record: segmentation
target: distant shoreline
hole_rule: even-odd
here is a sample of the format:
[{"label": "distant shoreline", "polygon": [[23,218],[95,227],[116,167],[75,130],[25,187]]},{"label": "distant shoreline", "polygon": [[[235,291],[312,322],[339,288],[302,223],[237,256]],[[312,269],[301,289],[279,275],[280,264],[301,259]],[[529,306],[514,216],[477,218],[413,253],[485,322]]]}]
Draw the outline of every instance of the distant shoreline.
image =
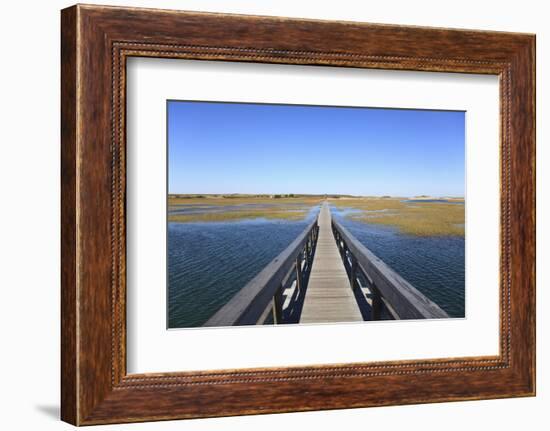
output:
[{"label": "distant shoreline", "polygon": [[282,195],[203,195],[193,194],[187,195],[175,194],[168,197],[168,221],[181,223],[192,222],[217,222],[238,221],[248,219],[273,219],[295,221],[305,220],[311,208],[327,200],[337,208],[350,208],[358,210],[345,216],[355,221],[376,225],[386,225],[396,227],[403,233],[418,236],[465,236],[464,199],[456,197],[437,197],[424,195],[411,197],[364,197],[337,195],[300,195],[296,194]]},{"label": "distant shoreline", "polygon": [[305,194],[301,193],[281,194],[267,194],[221,193],[169,193],[168,196],[169,199],[236,199],[243,198],[250,199],[254,198],[263,199],[291,199],[296,198],[339,199],[404,199],[420,201],[425,200],[436,200],[459,201],[464,201],[466,198],[459,196],[453,196],[445,195],[441,196],[435,195],[398,196],[388,195],[360,195],[338,194]]}]

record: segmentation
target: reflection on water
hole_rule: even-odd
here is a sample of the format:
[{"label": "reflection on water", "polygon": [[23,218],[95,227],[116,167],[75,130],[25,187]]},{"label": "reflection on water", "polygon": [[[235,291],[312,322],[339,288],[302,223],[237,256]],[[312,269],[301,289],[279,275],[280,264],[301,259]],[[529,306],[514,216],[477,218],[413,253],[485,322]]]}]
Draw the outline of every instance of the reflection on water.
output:
[{"label": "reflection on water", "polygon": [[[203,324],[237,292],[295,239],[312,220],[318,212],[319,206],[314,206],[304,220],[296,221],[269,219],[259,219],[225,222],[168,223],[168,324],[170,328],[195,327]],[[345,215],[354,214],[357,210],[332,208],[332,213],[354,236],[412,284],[454,317],[464,317],[464,237],[416,237],[402,234],[393,228],[350,220]],[[171,213],[181,206],[199,210],[196,205],[180,205],[170,209]],[[214,210],[226,210],[225,206]],[[234,205],[240,209],[242,205]]]}]

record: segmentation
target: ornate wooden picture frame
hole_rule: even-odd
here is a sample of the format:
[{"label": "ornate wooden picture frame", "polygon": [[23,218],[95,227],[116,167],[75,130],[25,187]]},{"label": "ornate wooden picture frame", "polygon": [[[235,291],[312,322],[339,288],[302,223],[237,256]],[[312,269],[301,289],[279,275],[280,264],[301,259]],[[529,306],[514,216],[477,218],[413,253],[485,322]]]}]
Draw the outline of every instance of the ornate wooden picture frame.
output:
[{"label": "ornate wooden picture frame", "polygon": [[[62,10],[61,46],[62,194],[62,377],[61,414],[63,421],[80,425],[360,407],[535,395],[535,35],[338,22],[80,5]],[[500,355],[494,356],[274,368],[144,374],[126,374],[126,234],[125,230],[126,154],[126,60],[131,56],[302,65],[325,65],[358,68],[491,74],[500,77],[501,218],[500,223]]]}]

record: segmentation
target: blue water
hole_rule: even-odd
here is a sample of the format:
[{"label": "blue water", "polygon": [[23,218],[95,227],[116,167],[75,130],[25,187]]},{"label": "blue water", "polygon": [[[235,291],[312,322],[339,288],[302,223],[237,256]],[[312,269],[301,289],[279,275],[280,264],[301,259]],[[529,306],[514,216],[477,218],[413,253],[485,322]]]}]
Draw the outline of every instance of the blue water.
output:
[{"label": "blue water", "polygon": [[334,218],[350,231],[358,240],[415,287],[447,312],[451,317],[464,317],[465,309],[465,237],[453,236],[420,237],[402,234],[395,228],[371,224],[352,220],[346,217],[347,211],[332,207],[331,212]]},{"label": "blue water", "polygon": [[[318,206],[313,208],[303,221],[296,221],[260,219],[226,222],[168,223],[168,327],[175,328],[201,326],[237,292],[295,239],[313,219],[318,210]],[[354,221],[345,216],[353,214],[355,210],[331,208],[333,215],[360,241],[412,284],[454,317],[464,317],[464,237],[418,237],[401,234],[394,228]]]},{"label": "blue water", "polygon": [[[278,204],[263,203],[259,204],[246,203],[244,204],[225,205],[193,204],[172,204],[169,209],[169,214],[179,214],[183,215],[190,214],[217,213],[259,209],[264,209],[273,208],[277,210]],[[297,207],[296,211],[300,211],[303,205],[298,203],[285,203],[285,207],[290,206],[295,206]]]},{"label": "blue water", "polygon": [[229,222],[168,223],[168,328],[194,327],[202,325],[237,292],[295,239],[313,220],[318,210],[318,206],[313,208],[304,220],[298,221],[258,219]]}]

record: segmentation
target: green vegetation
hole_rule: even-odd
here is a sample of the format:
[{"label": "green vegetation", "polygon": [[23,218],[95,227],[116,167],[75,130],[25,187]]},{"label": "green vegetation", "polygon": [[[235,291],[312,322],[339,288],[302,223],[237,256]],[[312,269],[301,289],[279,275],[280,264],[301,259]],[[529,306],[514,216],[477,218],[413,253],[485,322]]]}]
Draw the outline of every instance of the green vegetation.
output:
[{"label": "green vegetation", "polygon": [[[290,220],[300,220],[304,218],[312,206],[319,204],[321,200],[319,197],[311,196],[293,197],[298,195],[210,195],[205,196],[193,195],[170,195],[168,201],[169,209],[174,209],[181,205],[188,205],[194,207],[207,209],[203,212],[195,212],[187,214],[169,214],[168,221],[173,222],[210,222],[233,221],[258,218]],[[216,207],[221,211],[208,211],[208,207]],[[223,206],[232,206],[224,212]],[[242,206],[242,208],[235,208],[235,206]]]},{"label": "green vegetation", "polygon": [[[403,198],[362,198],[360,199],[345,199],[331,200],[330,203],[338,207],[355,208],[363,211],[358,214],[350,214],[350,218],[367,223],[386,225],[396,227],[403,233],[419,236],[438,236],[443,235],[464,236],[464,230],[465,210],[464,206],[453,203],[437,203],[417,201],[413,202],[402,202]],[[455,198],[447,200],[451,202],[464,201],[462,199]]]}]

